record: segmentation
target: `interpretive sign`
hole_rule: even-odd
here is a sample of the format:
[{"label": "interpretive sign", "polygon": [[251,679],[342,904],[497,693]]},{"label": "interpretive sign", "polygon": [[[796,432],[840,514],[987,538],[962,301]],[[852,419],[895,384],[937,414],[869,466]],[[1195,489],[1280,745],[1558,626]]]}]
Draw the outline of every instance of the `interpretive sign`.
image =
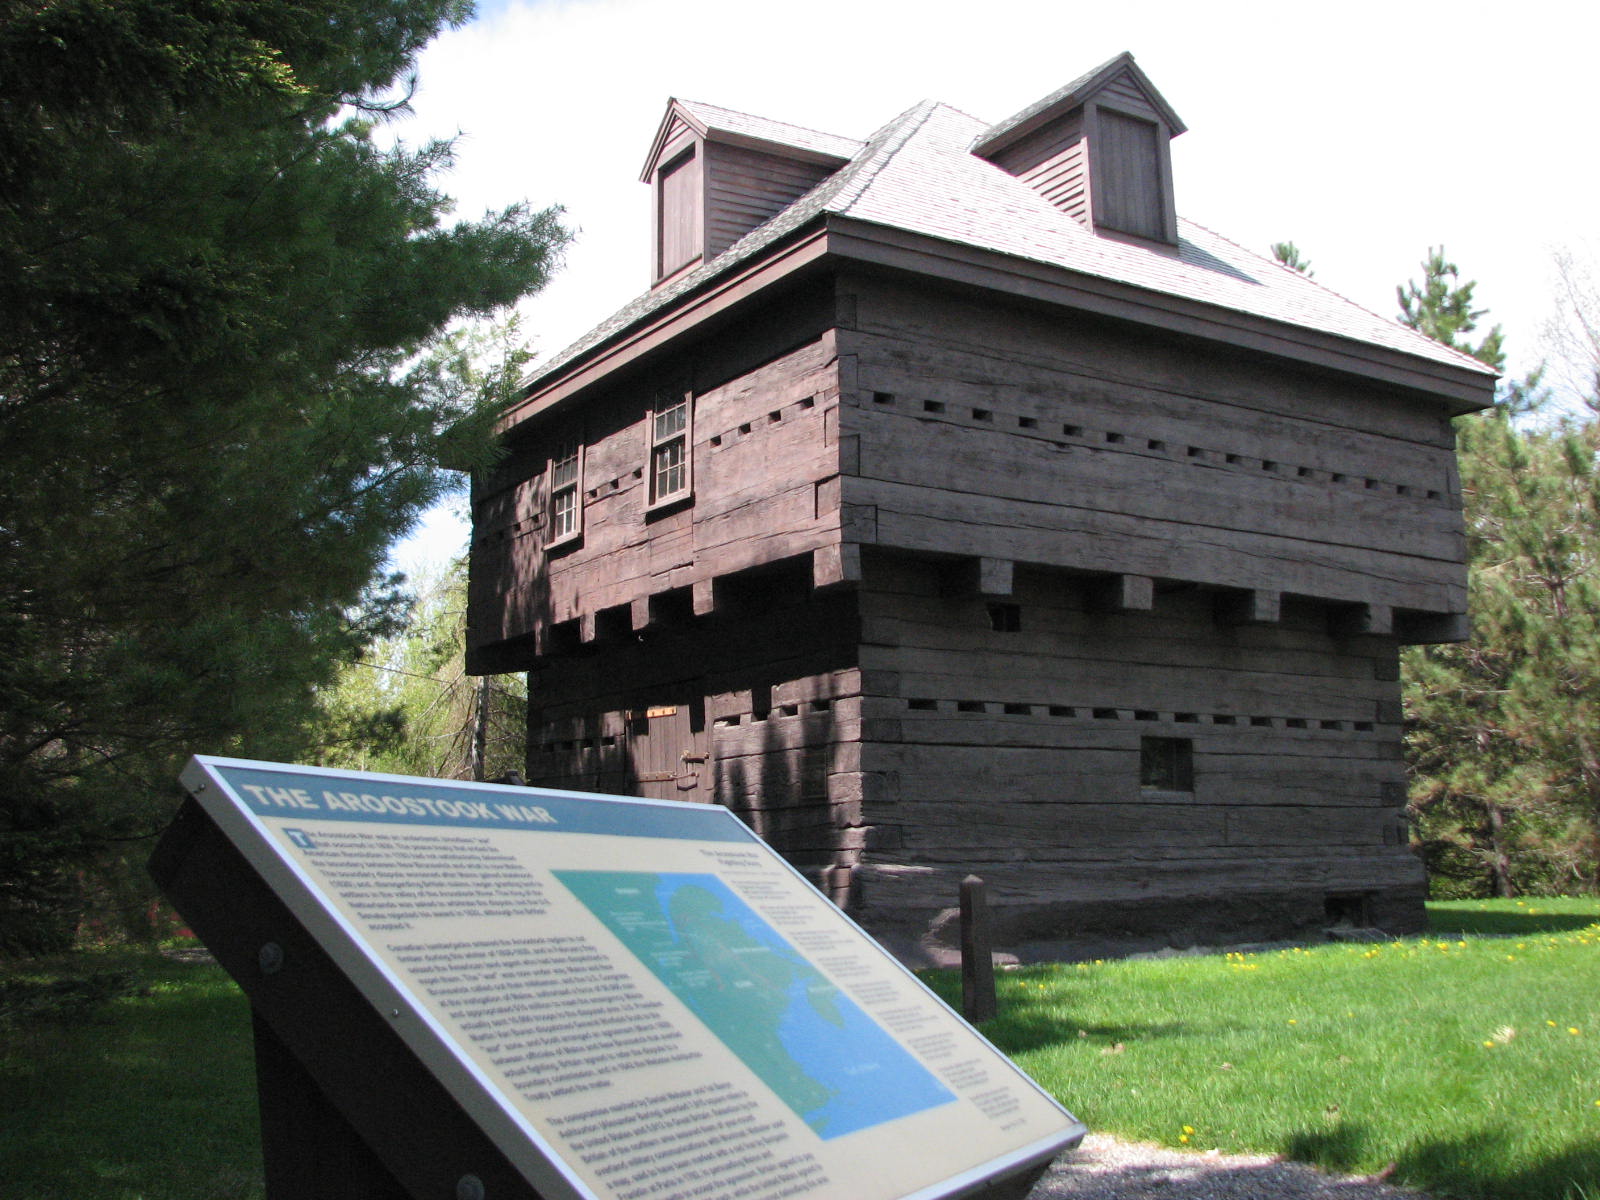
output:
[{"label": "interpretive sign", "polygon": [[[203,812],[367,1003],[540,1197],[632,1200],[786,1200],[790,1197],[958,1197],[1042,1163],[1081,1138],[1084,1129],[725,809],[710,805],[604,797],[523,787],[449,782],[197,757],[182,778]],[[256,1000],[291,971],[265,940],[246,991]],[[463,1174],[463,1196],[485,1192],[477,1177]],[[295,1029],[275,1030],[292,1047]]]}]

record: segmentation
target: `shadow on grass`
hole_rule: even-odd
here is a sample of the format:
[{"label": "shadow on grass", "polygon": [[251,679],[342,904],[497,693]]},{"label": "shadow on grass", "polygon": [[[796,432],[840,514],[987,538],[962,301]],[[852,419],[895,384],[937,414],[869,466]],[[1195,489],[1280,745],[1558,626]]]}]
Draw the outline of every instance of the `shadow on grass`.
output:
[{"label": "shadow on grass", "polygon": [[1429,914],[1430,932],[1436,934],[1534,936],[1543,933],[1568,932],[1586,928],[1597,923],[1593,914],[1508,912],[1436,909]]},{"label": "shadow on grass", "polygon": [[[1529,1163],[1517,1140],[1501,1128],[1485,1127],[1470,1137],[1424,1141],[1405,1147],[1393,1156],[1392,1181],[1466,1200],[1591,1200],[1600,1195],[1600,1143],[1574,1140],[1561,1149]],[[1368,1126],[1343,1122],[1328,1129],[1297,1131],[1283,1142],[1282,1156],[1333,1171],[1351,1172],[1371,1167],[1372,1159],[1388,1152],[1368,1144],[1374,1140]]]},{"label": "shadow on grass", "polygon": [[151,960],[140,969],[141,987],[84,1015],[67,1010],[38,1014],[0,1039],[0,1136],[0,1190],[8,1200],[120,1200],[132,1196],[179,1200],[242,1200],[262,1194],[252,1052],[246,1003],[216,967],[179,967]]},{"label": "shadow on grass", "polygon": [[[1082,1025],[1049,1013],[1002,1007],[1000,1016],[980,1026],[984,1035],[1006,1054],[1019,1054],[1052,1046],[1072,1044],[1085,1040],[1095,1045],[1148,1041],[1157,1038],[1183,1036],[1192,1032],[1191,1027],[1182,1023]],[[1087,1036],[1080,1039],[1080,1031]]]}]

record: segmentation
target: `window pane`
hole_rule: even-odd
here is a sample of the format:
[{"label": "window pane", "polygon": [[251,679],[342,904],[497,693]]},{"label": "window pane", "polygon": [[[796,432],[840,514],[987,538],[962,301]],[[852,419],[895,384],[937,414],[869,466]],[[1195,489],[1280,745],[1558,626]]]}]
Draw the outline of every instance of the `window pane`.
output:
[{"label": "window pane", "polygon": [[658,442],[682,432],[686,428],[687,408],[687,401],[683,400],[669,408],[658,410],[655,415],[654,430],[654,441]]},{"label": "window pane", "polygon": [[552,488],[559,488],[575,485],[577,481],[578,461],[578,452],[576,446],[570,444],[557,450],[552,462]]},{"label": "window pane", "polygon": [[680,438],[657,447],[653,453],[653,497],[658,500],[684,490],[687,484],[684,456],[685,448],[684,440]]},{"label": "window pane", "polygon": [[576,532],[578,511],[577,504],[577,488],[566,488],[555,493],[552,497],[552,524],[551,541]]}]

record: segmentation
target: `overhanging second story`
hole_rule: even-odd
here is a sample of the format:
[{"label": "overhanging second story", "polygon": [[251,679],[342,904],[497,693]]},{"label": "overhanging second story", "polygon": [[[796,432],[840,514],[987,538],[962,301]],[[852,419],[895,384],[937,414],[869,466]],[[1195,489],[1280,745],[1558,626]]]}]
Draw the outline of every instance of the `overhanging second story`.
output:
[{"label": "overhanging second story", "polygon": [[1450,418],[1488,403],[1494,378],[1486,368],[1176,214],[1168,144],[1184,125],[1129,57],[1122,55],[1011,118],[992,124],[939,103],[919,103],[859,141],[685,101],[670,102],[643,172],[657,199],[652,288],[537,370],[502,423],[509,459],[475,484],[472,637],[479,668],[512,670],[544,652],[713,613],[723,581],[773,563],[809,560],[801,576],[830,587],[858,580],[862,550],[979,560],[982,578],[1004,578],[1010,561],[1080,573],[1136,598],[1156,584],[1210,587],[1268,615],[1281,594],[1370,609],[1364,629],[1455,630],[1464,602]]}]

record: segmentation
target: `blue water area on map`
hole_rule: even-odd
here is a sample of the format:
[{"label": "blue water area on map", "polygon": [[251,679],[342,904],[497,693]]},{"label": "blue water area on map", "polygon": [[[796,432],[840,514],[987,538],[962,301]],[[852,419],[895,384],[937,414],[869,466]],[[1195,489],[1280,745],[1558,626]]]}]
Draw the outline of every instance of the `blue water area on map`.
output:
[{"label": "blue water area on map", "polygon": [[557,872],[556,876],[765,1083],[823,1139],[835,1138],[953,1101],[955,1097],[925,1067],[714,875],[635,872]]}]

